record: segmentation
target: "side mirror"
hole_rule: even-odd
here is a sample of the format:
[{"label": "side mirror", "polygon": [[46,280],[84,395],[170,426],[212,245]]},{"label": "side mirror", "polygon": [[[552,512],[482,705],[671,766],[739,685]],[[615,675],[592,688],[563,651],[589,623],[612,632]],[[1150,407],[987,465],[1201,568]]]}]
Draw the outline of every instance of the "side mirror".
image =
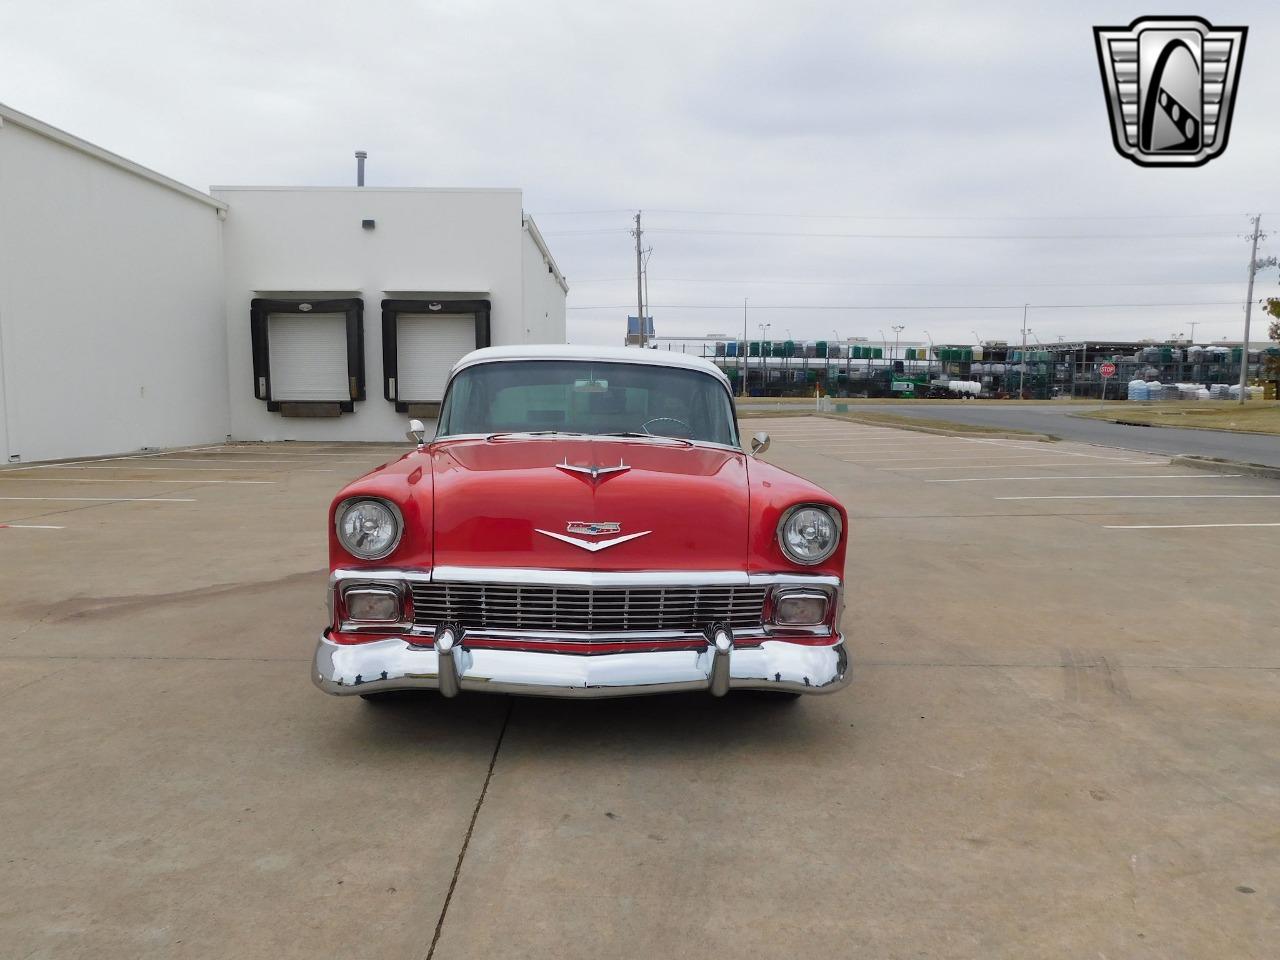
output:
[{"label": "side mirror", "polygon": [[751,456],[757,457],[765,452],[769,448],[771,440],[768,434],[762,431],[757,433],[752,437],[751,446]]},{"label": "side mirror", "polygon": [[426,429],[422,421],[417,419],[411,419],[409,422],[409,429],[406,434],[406,437],[417,445],[421,446],[424,442]]}]

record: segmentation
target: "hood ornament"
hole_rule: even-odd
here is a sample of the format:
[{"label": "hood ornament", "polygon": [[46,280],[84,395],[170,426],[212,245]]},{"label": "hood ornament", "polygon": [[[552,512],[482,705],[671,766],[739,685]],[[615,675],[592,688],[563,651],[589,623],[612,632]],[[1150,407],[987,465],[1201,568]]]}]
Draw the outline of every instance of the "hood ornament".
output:
[{"label": "hood ornament", "polygon": [[588,476],[594,481],[599,480],[602,476],[630,471],[631,467],[620,460],[618,466],[584,466],[568,464],[567,453],[564,462],[557,464],[556,468],[568,472],[582,474]]}]

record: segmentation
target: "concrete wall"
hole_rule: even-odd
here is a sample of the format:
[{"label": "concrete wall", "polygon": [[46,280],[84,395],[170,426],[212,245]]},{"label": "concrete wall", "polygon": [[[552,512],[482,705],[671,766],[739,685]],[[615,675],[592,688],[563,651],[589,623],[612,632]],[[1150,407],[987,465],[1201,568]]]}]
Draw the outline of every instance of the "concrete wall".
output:
[{"label": "concrete wall", "polygon": [[536,227],[526,223],[522,239],[523,309],[525,320],[525,343],[564,343],[566,339],[566,292],[556,267],[534,238]]},{"label": "concrete wall", "polygon": [[224,440],[230,423],[226,385],[227,374],[219,213],[215,206],[88,152],[15,122],[11,114],[0,125],[0,412],[0,459],[9,462],[75,457]]},{"label": "concrete wall", "polygon": [[[234,438],[260,440],[295,439],[388,440],[403,439],[407,419],[382,397],[381,302],[386,297],[409,298],[418,295],[436,299],[484,298],[492,301],[491,334],[494,345],[564,339],[563,295],[556,320],[554,308],[535,304],[548,315],[527,331],[521,193],[517,190],[469,190],[346,188],[309,189],[217,187],[211,193],[229,205],[224,234],[231,427]],[[366,399],[337,419],[285,418],[254,397],[250,329],[250,302],[255,296],[320,298],[324,295],[364,298]],[[361,229],[364,218],[377,221],[374,230]]]}]

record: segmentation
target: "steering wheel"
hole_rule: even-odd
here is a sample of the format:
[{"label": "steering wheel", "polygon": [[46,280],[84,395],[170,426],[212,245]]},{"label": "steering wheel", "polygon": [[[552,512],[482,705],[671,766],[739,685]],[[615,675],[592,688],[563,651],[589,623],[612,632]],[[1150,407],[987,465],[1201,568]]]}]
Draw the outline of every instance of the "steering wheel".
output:
[{"label": "steering wheel", "polygon": [[651,434],[648,428],[650,424],[662,422],[673,422],[679,424],[690,437],[693,433],[692,427],[684,421],[677,418],[669,417],[658,417],[645,421],[641,426],[642,431],[647,434],[662,436],[666,434]]}]

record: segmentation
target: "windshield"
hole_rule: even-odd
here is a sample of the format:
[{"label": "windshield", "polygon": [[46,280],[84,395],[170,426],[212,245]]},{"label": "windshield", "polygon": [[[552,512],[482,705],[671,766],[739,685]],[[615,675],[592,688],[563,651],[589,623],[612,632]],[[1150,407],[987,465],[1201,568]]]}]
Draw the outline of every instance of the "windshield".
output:
[{"label": "windshield", "polygon": [[729,395],[721,382],[710,374],[686,369],[645,364],[572,360],[524,360],[483,363],[462,370],[453,380],[444,401],[437,436],[515,432],[565,432],[598,435],[636,433],[737,446],[738,441]]}]

